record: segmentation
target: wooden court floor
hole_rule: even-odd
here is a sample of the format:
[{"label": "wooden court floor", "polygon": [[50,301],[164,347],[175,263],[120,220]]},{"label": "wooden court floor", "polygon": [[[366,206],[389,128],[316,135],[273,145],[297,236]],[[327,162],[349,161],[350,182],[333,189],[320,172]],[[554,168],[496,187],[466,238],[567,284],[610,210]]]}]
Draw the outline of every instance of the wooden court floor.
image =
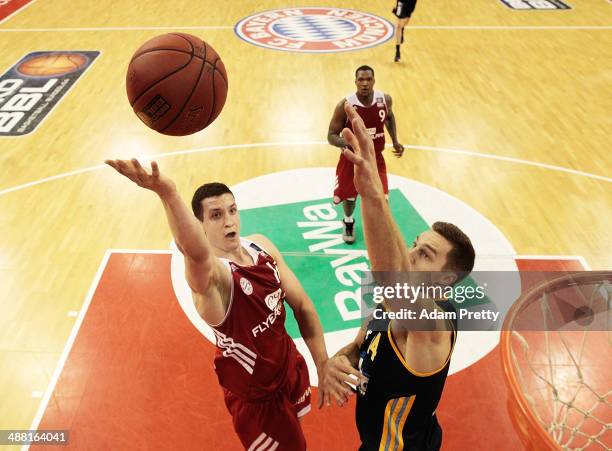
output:
[{"label": "wooden court floor", "polygon": [[[168,250],[171,237],[158,201],[128,184],[101,163],[107,158],[158,157],[162,171],[171,176],[186,199],[200,183],[215,179],[232,185],[263,175],[299,168],[335,167],[339,152],[325,143],[328,125],[335,103],[353,90],[354,69],[366,63],[376,70],[376,87],[392,95],[400,141],[407,147],[401,160],[387,155],[388,172],[442,190],[481,213],[508,239],[517,255],[581,256],[591,269],[612,269],[612,118],[612,3],[605,0],[568,0],[573,9],[561,11],[512,11],[499,0],[420,1],[406,32],[402,63],[393,63],[393,41],[364,50],[343,53],[299,54],[258,48],[237,38],[233,27],[241,18],[265,10],[297,6],[295,2],[263,1],[201,2],[36,0],[0,23],[0,67],[2,74],[29,52],[65,50],[100,51],[99,57],[33,133],[19,137],[0,137],[0,429],[30,429],[103,256],[110,249]],[[228,72],[229,90],[226,106],[215,123],[199,134],[181,138],[162,136],[146,128],[132,112],[125,93],[125,74],[132,52],[150,37],[174,30],[198,35],[212,45],[222,57]],[[356,9],[392,20],[392,2],[312,1],[308,5]]]}]

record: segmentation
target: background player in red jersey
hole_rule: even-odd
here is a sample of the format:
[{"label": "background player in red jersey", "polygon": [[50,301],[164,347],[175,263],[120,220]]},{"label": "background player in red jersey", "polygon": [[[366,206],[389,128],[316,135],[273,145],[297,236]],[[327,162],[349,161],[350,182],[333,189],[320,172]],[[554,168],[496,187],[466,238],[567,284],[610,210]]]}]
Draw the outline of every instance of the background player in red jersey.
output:
[{"label": "background player in red jersey", "polygon": [[[374,70],[370,67],[365,65],[359,67],[355,73],[355,83],[357,91],[343,99],[336,106],[328,129],[328,143],[341,149],[347,148],[347,144],[340,134],[345,127],[351,127],[344,110],[345,101],[351,104],[362,118],[374,142],[379,175],[383,185],[385,194],[388,194],[388,187],[385,161],[382,154],[385,144],[384,125],[386,127],[392,140],[394,149],[393,153],[397,157],[402,157],[404,149],[397,139],[396,123],[392,108],[392,99],[390,95],[374,90],[375,79]],[[357,192],[353,180],[353,164],[341,153],[336,170],[336,181],[334,193],[334,204],[342,203],[345,216],[343,220],[343,240],[349,244],[355,242],[353,213],[355,208]]]},{"label": "background player in red jersey", "polygon": [[[356,423],[362,443],[359,451],[367,451],[383,449],[437,450],[441,447],[442,433],[435,414],[444,386],[456,337],[456,324],[444,319],[427,320],[426,324],[387,318],[380,319],[380,315],[364,325],[353,342],[343,348],[326,364],[324,381],[331,395],[342,405],[350,393],[349,383],[359,386],[356,407]],[[416,284],[422,280],[429,286],[452,286],[470,273],[474,266],[475,253],[470,240],[458,227],[450,223],[436,222],[431,229],[420,234],[410,248],[406,247],[404,239],[393,218],[377,173],[374,145],[364,123],[348,103],[344,106],[355,133],[345,128],[343,135],[354,151],[342,151],[355,167],[355,184],[362,198],[362,212],[365,234],[372,271],[397,274],[401,272]],[[452,308],[449,301],[419,297],[402,305],[413,305],[414,310],[445,311]],[[398,301],[394,299],[384,305],[383,311],[396,310]]]},{"label": "background player in red jersey", "polygon": [[155,192],[162,201],[174,239],[185,259],[186,275],[198,313],[213,329],[217,339],[215,370],[223,390],[226,405],[232,416],[234,427],[246,450],[305,450],[307,445],[298,419],[310,410],[310,385],[306,363],[286,331],[284,300],[291,306],[301,332],[320,374],[327,358],[322,328],[314,307],[301,285],[274,245],[262,235],[253,235],[248,238],[240,238],[240,218],[233,194],[225,184],[213,183],[202,185],[193,195],[191,213],[181,198],[173,181],[160,173],[157,163],[151,162],[151,173],[147,172],[137,160],[108,160],[105,162],[139,186]]}]

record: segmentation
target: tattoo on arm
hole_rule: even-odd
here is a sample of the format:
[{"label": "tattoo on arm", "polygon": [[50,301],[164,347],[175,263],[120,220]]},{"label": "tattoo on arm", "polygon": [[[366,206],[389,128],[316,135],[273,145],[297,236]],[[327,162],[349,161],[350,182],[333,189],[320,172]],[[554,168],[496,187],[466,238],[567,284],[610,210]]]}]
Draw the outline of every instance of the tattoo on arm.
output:
[{"label": "tattoo on arm", "polygon": [[328,141],[331,145],[339,148],[343,148],[347,147],[347,145],[343,138],[338,134],[331,134],[331,132],[328,136]]},{"label": "tattoo on arm", "polygon": [[336,107],[332,118],[330,122],[328,133],[328,141],[330,145],[340,148],[348,147],[343,138],[340,135],[344,127],[346,120],[346,116],[344,110],[344,100],[342,100]]}]

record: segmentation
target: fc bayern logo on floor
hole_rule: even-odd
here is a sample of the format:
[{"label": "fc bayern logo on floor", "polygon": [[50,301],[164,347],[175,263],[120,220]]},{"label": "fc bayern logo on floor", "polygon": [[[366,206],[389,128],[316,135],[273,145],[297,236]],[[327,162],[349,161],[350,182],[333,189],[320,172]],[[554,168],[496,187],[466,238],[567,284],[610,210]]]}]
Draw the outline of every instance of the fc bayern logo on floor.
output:
[{"label": "fc bayern logo on floor", "polygon": [[247,17],[238,22],[234,29],[238,36],[249,43],[270,49],[295,52],[312,53],[328,53],[350,51],[377,46],[389,40],[393,35],[393,25],[388,21],[378,16],[356,10],[322,7],[309,7],[305,8],[288,8],[272,10],[258,13]]}]

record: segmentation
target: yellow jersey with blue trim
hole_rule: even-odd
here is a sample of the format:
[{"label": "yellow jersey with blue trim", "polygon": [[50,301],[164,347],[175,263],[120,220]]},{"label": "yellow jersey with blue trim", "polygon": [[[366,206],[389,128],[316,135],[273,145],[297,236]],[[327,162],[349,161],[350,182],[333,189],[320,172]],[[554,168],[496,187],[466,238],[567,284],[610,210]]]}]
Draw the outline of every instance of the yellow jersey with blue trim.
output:
[{"label": "yellow jersey with blue trim", "polygon": [[[360,355],[358,368],[365,380],[357,388],[356,421],[361,441],[360,451],[421,450],[426,451],[439,450],[441,443],[442,431],[435,414],[444,386],[450,364],[450,357],[455,345],[457,326],[456,321],[452,323],[451,342],[451,349],[445,363],[438,369],[429,373],[420,373],[410,368],[395,343],[388,318],[370,320],[368,324],[365,337],[360,349]],[[439,307],[446,311],[455,311],[450,301],[437,302]]]}]

